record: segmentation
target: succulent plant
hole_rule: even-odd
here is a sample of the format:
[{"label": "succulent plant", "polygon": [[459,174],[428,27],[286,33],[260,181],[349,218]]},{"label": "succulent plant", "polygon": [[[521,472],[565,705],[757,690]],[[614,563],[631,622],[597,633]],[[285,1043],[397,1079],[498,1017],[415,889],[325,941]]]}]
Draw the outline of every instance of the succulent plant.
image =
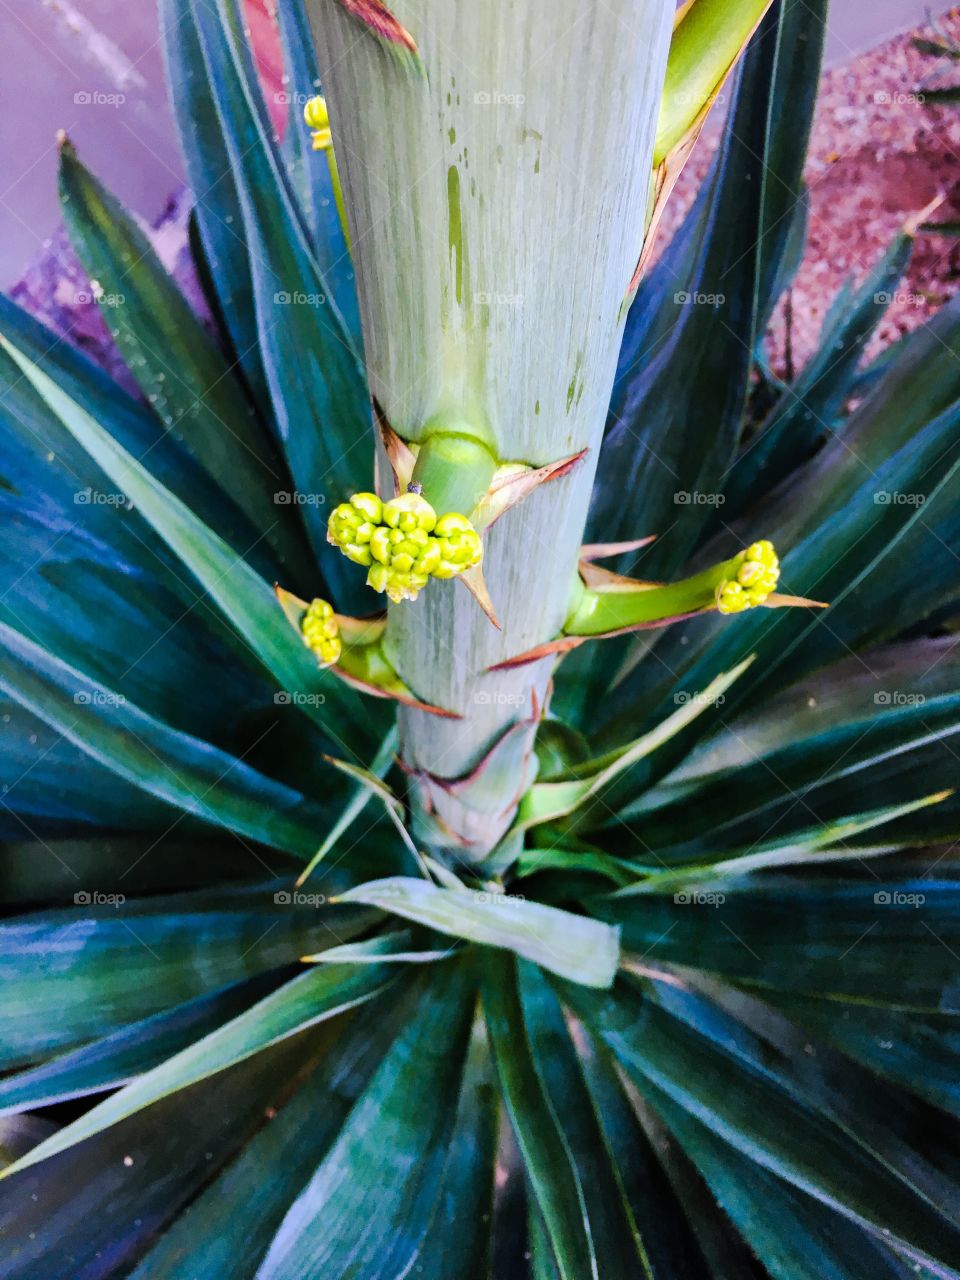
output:
[{"label": "succulent plant", "polygon": [[[829,308],[819,349],[789,385],[767,367],[763,333],[804,249],[803,166],[824,36],[825,0],[620,0],[493,5],[477,0],[279,0],[291,114],[274,136],[237,0],[161,0],[171,92],[195,203],[190,244],[209,314],[191,309],[139,226],[62,141],[60,180],[65,222],[138,396],[6,299],[0,300],[0,481],[6,573],[0,604],[4,890],[0,1209],[4,1280],[351,1280],[728,1276],[798,1280],[960,1275],[957,1175],[958,802],[956,798],[960,309],[956,305],[870,361],[867,344],[911,253],[912,225]],[[709,174],[671,242],[653,254],[657,223],[712,101],[727,98]]]}]

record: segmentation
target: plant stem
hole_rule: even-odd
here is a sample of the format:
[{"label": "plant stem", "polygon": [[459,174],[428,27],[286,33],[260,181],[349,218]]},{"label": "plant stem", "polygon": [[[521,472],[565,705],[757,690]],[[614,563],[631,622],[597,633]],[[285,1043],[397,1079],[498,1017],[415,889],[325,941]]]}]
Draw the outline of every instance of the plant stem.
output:
[{"label": "plant stem", "polygon": [[398,721],[420,837],[435,850],[477,862],[490,855],[513,820],[519,796],[533,778],[532,744],[547,696],[553,660],[489,674],[485,669],[557,635],[565,619],[621,337],[621,305],[643,244],[653,148],[674,8],[672,0],[624,0],[588,7],[575,0],[505,6],[490,0],[400,0],[391,11],[400,27],[369,17],[380,6],[309,0],[343,186],[361,303],[369,384],[392,428],[405,440],[425,443],[420,471],[431,502],[474,499],[480,463],[456,470],[457,438],[490,452],[490,464],[521,461],[537,467],[589,447],[585,461],[507,512],[485,535],[484,572],[503,630],[496,631],[461,583],[432,581],[416,602],[391,605],[384,649],[406,683],[426,702],[458,711],[464,718],[449,721],[404,707]]}]

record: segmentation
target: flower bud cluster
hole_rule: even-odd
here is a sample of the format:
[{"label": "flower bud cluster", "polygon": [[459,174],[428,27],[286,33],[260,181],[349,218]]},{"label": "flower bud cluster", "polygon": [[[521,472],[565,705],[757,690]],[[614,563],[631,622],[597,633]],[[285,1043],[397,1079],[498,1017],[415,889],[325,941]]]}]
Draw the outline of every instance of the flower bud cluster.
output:
[{"label": "flower bud cluster", "polygon": [[368,568],[367,583],[375,590],[386,593],[392,601],[415,600],[430,578],[450,579],[481,562],[483,552],[480,538],[470,521],[460,513],[450,512],[439,516],[429,502],[418,493],[408,492],[384,503],[374,493],[357,493],[334,509],[328,525],[328,541],[337,546],[349,559]]},{"label": "flower bud cluster", "polygon": [[734,575],[721,581],[716,592],[717,609],[722,614],[732,614],[761,605],[776,588],[779,578],[780,564],[773,545],[769,540],[761,540],[750,545],[733,560]]},{"label": "flower bud cluster", "polygon": [[316,597],[309,605],[301,621],[301,630],[304,640],[313,653],[325,664],[329,665],[337,662],[341,654],[341,642],[338,622],[332,606],[325,600]]}]

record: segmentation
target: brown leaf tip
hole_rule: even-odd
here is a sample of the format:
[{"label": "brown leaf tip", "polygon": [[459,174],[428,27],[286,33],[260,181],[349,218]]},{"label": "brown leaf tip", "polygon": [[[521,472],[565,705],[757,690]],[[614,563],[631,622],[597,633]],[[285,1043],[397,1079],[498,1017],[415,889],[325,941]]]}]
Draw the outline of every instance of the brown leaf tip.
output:
[{"label": "brown leaf tip", "polygon": [[351,15],[363,23],[373,34],[391,44],[403,46],[415,55],[418,51],[416,44],[409,32],[403,27],[380,0],[338,0],[342,7]]}]

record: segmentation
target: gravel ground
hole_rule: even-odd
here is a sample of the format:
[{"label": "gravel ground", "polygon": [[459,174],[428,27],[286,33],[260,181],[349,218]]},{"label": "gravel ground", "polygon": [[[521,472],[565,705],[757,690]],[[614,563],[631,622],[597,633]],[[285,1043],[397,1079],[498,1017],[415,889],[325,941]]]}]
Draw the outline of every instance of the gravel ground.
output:
[{"label": "gravel ground", "polygon": [[[960,82],[960,64],[925,56],[913,46],[913,36],[948,35],[960,44],[960,9],[955,8],[935,23],[889,41],[826,72],[822,78],[805,177],[811,198],[805,258],[792,290],[791,340],[794,363],[800,367],[815,347],[829,303],[847,277],[860,280],[876,262],[904,223],[940,195],[945,199],[932,217],[934,221],[960,221],[960,103],[934,105],[923,100],[925,88]],[[918,234],[911,264],[867,352],[874,354],[902,334],[917,327],[956,291],[960,278],[960,240],[940,234]],[[718,124],[702,140],[680,180],[663,234],[667,237],[680,220],[708,166]],[[777,372],[784,372],[785,321],[783,303],[773,318],[768,338],[771,363]]]},{"label": "gravel ground", "polygon": [[[826,309],[845,278],[863,278],[903,223],[938,196],[945,198],[933,218],[938,221],[960,220],[960,106],[925,103],[924,89],[960,80],[960,62],[939,61],[919,53],[905,34],[827,71],[822,80],[806,177],[810,195],[809,235],[806,256],[792,291],[791,346],[798,368],[815,347]],[[12,292],[17,299],[121,376],[128,385],[82,274],[60,232]],[[960,279],[960,241],[943,235],[920,233],[908,271],[873,342],[871,354],[925,320],[956,290]],[[198,301],[186,251],[186,200],[177,196],[152,234],[164,261]],[[661,235],[666,237],[679,222],[707,168],[720,123],[708,127],[675,192]],[[257,32],[262,72],[269,101],[279,85],[279,70],[264,29]],[[785,311],[780,305],[768,332],[771,363],[778,372],[784,371]],[[960,41],[960,8],[937,20],[937,30]],[[934,28],[926,25],[912,34],[935,35]]]}]

